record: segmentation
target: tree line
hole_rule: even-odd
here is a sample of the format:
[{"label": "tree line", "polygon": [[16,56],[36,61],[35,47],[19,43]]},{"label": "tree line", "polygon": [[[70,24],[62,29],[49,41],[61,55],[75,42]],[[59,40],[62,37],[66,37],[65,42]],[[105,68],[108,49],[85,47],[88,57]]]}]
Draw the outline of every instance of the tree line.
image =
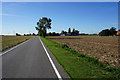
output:
[{"label": "tree line", "polygon": [[79,31],[73,28],[72,32],[70,27],[68,30],[68,32],[63,30],[62,29],[61,34],[63,34],[69,36],[75,36],[79,35]]},{"label": "tree line", "polygon": [[100,32],[99,31],[99,36],[116,36],[117,34],[116,28],[114,27],[109,28],[111,29],[105,29]]},{"label": "tree line", "polygon": [[98,33],[100,34],[84,34],[86,33],[79,34],[79,31],[73,28],[72,32],[70,27],[68,30],[68,32],[63,30],[62,29],[61,33],[51,32],[47,33],[47,29],[51,29],[51,24],[52,20],[49,18],[43,17],[40,19],[39,20],[37,23],[37,26],[35,27],[38,32],[39,35],[44,37],[47,36],[61,36],[59,35],[63,36],[61,35],[66,36],[71,36],[84,35],[95,35],[99,36],[97,35],[102,36],[112,36],[116,35],[117,32],[115,27],[113,27],[109,29],[102,30],[102,31]]},{"label": "tree line", "polygon": [[47,33],[46,36],[75,36],[79,35],[79,31],[73,28],[72,32],[70,27],[68,30],[68,32],[64,30],[61,31],[61,33],[51,32]]},{"label": "tree line", "polygon": [[32,33],[28,34],[21,35],[20,33],[16,33],[16,36],[37,36],[38,34],[33,33],[31,34]]},{"label": "tree line", "polygon": [[[32,33],[34,34],[29,33],[31,34],[24,34],[24,36],[34,36],[39,35],[44,37],[47,36],[70,36],[85,35],[90,35],[99,36],[97,35],[102,36],[112,36],[117,35],[117,32],[115,27],[111,27],[110,29],[105,29],[99,32],[99,34],[87,34],[83,33],[79,34],[79,30],[74,29],[74,27],[71,31],[71,28],[68,28],[68,31],[62,30],[61,33],[51,32],[47,33],[47,29],[51,29],[51,24],[52,20],[50,18],[43,17],[40,19],[39,20],[37,23],[37,26],[35,27],[38,32],[38,34]],[[16,32],[16,36],[21,36],[21,34],[17,33]],[[120,29],[119,32],[120,34]]]},{"label": "tree line", "polygon": [[74,36],[79,34],[79,31],[75,29],[74,28],[71,32],[71,28],[68,29],[68,32],[63,30],[62,29],[61,33],[51,32],[47,33],[47,29],[51,29],[51,24],[52,20],[49,18],[43,17],[40,19],[39,20],[37,23],[37,26],[35,27],[38,32],[39,35],[44,37],[47,36],[58,36],[63,35]]}]

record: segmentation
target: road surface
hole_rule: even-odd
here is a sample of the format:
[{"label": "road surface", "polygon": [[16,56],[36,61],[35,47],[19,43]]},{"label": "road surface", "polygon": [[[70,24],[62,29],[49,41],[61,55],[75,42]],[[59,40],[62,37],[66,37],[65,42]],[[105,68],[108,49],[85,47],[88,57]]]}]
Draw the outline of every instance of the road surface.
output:
[{"label": "road surface", "polygon": [[[35,37],[25,42],[19,46],[13,49],[8,51],[3,55],[2,56],[2,78],[48,78],[57,79],[59,80],[58,75],[56,73],[54,68],[53,67],[53,66],[50,61],[42,44],[38,36],[36,37]],[[45,47],[56,68],[63,80],[67,78],[69,78],[67,74],[66,74],[62,68],[58,63],[55,58],[52,54],[48,49],[45,45]]]}]

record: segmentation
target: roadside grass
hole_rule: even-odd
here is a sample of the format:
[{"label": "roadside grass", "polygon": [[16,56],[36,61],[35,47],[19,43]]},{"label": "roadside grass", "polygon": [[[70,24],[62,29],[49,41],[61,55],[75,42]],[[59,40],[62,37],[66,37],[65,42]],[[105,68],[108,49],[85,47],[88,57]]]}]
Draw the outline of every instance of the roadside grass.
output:
[{"label": "roadside grass", "polygon": [[62,45],[53,41],[52,40],[41,37],[40,37],[41,39],[53,54],[59,63],[61,65],[71,78],[71,79],[76,80],[80,79],[81,80],[83,79],[88,80],[86,79],[91,80],[91,79],[102,80],[118,80],[120,77],[120,68],[114,68],[110,66],[104,65],[96,59],[92,57],[90,57],[82,53],[79,53],[75,51],[76,50],[70,48],[66,45]]}]

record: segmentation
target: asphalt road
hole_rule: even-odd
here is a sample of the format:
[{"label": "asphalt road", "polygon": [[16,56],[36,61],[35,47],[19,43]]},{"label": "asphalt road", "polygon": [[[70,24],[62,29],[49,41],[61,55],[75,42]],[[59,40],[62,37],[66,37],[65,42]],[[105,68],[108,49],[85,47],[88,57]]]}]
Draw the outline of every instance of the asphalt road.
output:
[{"label": "asphalt road", "polygon": [[[57,74],[56,74],[54,69],[50,62],[50,61],[43,47],[43,46],[40,41],[39,37],[35,37],[25,42],[21,45],[9,51],[3,55],[2,56],[2,78],[53,78],[58,79],[58,78]],[[46,49],[51,58],[59,73],[63,80],[64,79],[69,78],[67,74],[64,71],[50,51],[49,51],[47,47],[45,46]]]}]

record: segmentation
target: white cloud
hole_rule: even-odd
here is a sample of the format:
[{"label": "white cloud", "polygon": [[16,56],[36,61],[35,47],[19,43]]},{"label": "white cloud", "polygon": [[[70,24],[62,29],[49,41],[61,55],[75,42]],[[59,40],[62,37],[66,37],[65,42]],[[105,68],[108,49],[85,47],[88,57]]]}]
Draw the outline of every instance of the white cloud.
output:
[{"label": "white cloud", "polygon": [[27,17],[29,16],[18,15],[5,13],[1,14],[0,12],[0,16],[4,16],[13,17]]},{"label": "white cloud", "polygon": [[0,14],[0,16],[16,16],[18,15],[8,14],[4,13],[6,14]]}]

